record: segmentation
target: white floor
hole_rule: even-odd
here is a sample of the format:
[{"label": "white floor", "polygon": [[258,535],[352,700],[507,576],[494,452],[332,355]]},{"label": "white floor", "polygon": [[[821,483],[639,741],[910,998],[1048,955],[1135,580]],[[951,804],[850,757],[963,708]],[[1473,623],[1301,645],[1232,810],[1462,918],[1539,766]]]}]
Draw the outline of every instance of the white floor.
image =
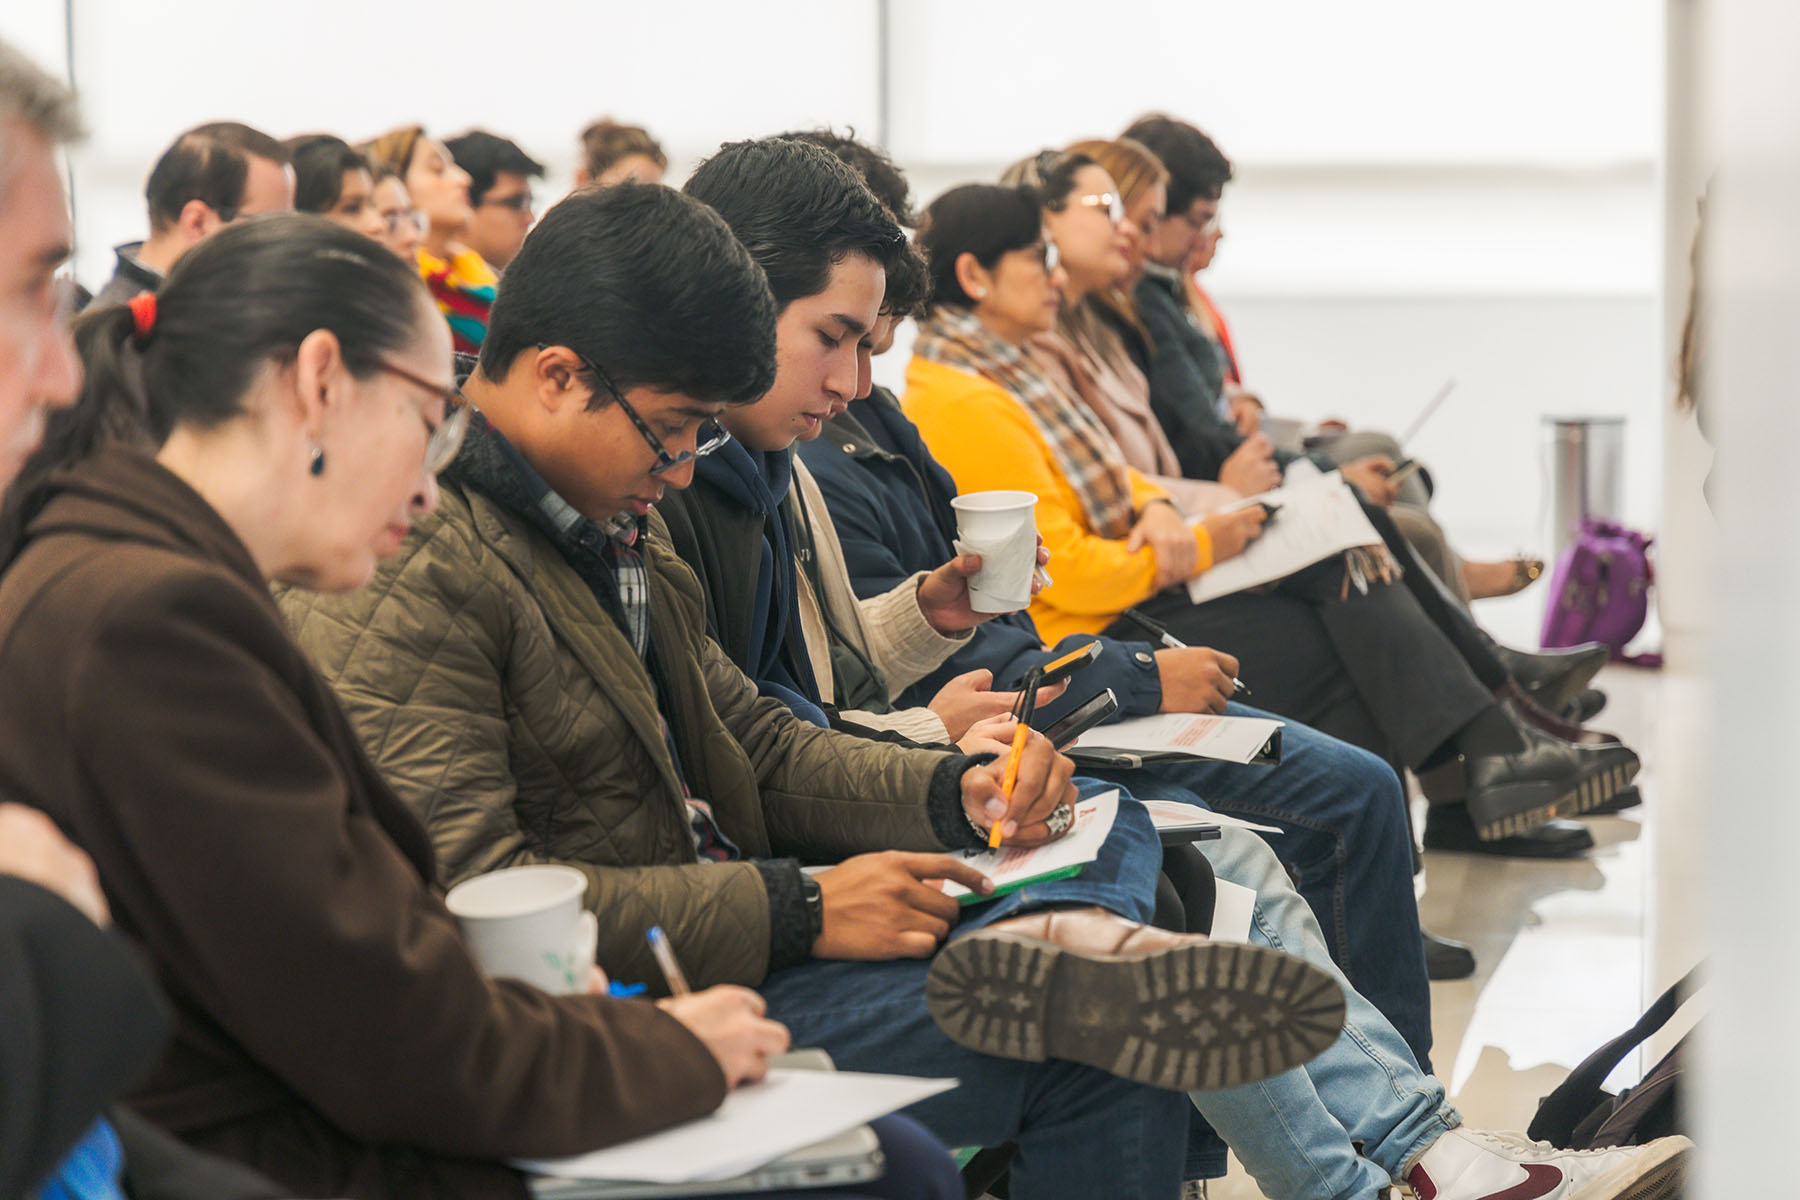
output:
[{"label": "white floor", "polygon": [[[1611,702],[1593,725],[1619,733],[1645,760],[1639,783],[1646,803],[1629,814],[1590,820],[1597,848],[1585,857],[1564,863],[1428,853],[1420,907],[1424,923],[1433,931],[1471,944],[1478,957],[1478,972],[1470,980],[1433,984],[1434,1065],[1470,1125],[1523,1130],[1540,1098],[1596,1046],[1631,1025],[1647,1003],[1705,953],[1698,918],[1698,865],[1687,852],[1706,801],[1693,742],[1682,736],[1701,716],[1701,681],[1678,673],[1609,668],[1599,679]],[[1262,1194],[1234,1163],[1231,1175],[1212,1184],[1211,1200],[1259,1200]],[[1633,1082],[1648,1063],[1629,1059],[1615,1074],[1613,1086]],[[1650,1048],[1653,1057],[1689,1026],[1696,1014],[1684,1011],[1678,1028]]]}]

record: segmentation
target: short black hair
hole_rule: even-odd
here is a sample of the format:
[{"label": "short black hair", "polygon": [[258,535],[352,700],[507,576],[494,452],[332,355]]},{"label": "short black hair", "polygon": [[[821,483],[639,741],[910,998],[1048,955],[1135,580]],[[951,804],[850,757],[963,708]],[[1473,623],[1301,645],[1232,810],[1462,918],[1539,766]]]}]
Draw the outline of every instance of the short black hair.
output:
[{"label": "short black hair", "polygon": [[832,267],[853,253],[868,256],[893,277],[908,269],[905,260],[914,254],[900,225],[851,168],[833,154],[812,144],[783,137],[728,143],[698,167],[682,190],[715,208],[766,273],[778,309],[827,288]]},{"label": "short black hair", "polygon": [[201,200],[227,221],[233,220],[243,202],[248,172],[248,155],[286,165],[290,155],[281,142],[263,132],[238,122],[215,122],[195,127],[180,135],[154,164],[144,190],[152,232],[174,225],[188,201]]},{"label": "short black hair", "polygon": [[[883,150],[856,139],[853,128],[842,134],[828,128],[788,133],[777,136],[816,145],[832,153],[854,170],[895,220],[905,227],[913,226],[917,219],[911,208],[910,186],[903,172]],[[924,309],[930,285],[922,256],[916,254],[904,257],[888,269],[882,312],[901,318],[920,315]]]},{"label": "short black hair", "polygon": [[[543,344],[565,346],[598,363],[621,392],[636,387],[682,394],[707,403],[748,404],[764,395],[775,381],[776,311],[765,274],[716,213],[684,194],[660,185],[625,184],[581,189],[550,208],[532,229],[501,280],[480,354],[481,370],[492,379],[502,378],[518,355]],[[597,381],[592,408],[612,401]]]},{"label": "short black hair", "polygon": [[926,208],[917,237],[928,263],[931,305],[972,306],[974,302],[956,278],[955,263],[962,253],[972,254],[983,267],[992,270],[1003,255],[1043,241],[1042,195],[1030,185],[966,184],[943,193]]},{"label": "short black hair", "polygon": [[370,170],[370,164],[366,156],[335,135],[325,134],[306,134],[288,138],[284,144],[296,173],[295,211],[322,214],[330,212],[341,197],[344,174],[354,170]]},{"label": "short black hair", "polygon": [[911,206],[910,186],[903,172],[884,150],[857,138],[853,127],[842,133],[826,127],[812,130],[788,132],[775,136],[809,143],[831,152],[855,170],[880,202],[901,225],[910,227],[917,222]]},{"label": "short black hair", "polygon": [[469,197],[471,205],[479,205],[487,192],[492,188],[500,173],[511,173],[531,178],[543,178],[546,168],[527,154],[513,141],[482,130],[472,130],[444,142],[456,164],[470,176]]},{"label": "short black hair", "polygon": [[1170,175],[1167,187],[1167,210],[1170,214],[1185,213],[1197,199],[1219,200],[1226,183],[1234,176],[1232,164],[1209,137],[1196,127],[1163,114],[1148,114],[1135,120],[1124,132],[1124,136],[1142,144],[1160,159]]}]

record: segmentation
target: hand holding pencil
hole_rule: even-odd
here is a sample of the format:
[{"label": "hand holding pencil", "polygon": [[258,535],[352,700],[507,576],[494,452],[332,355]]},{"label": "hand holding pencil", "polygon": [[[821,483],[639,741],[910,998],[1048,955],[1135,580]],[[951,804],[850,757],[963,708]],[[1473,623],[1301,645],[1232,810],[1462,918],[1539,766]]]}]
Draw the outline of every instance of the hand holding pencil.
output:
[{"label": "hand holding pencil", "polygon": [[[1030,728],[1028,707],[1015,730],[1008,755],[966,772],[962,780],[965,811],[978,827],[989,828],[990,845],[1037,846],[1061,836],[1052,823],[1057,809],[1076,803],[1077,795],[1071,780],[1075,764],[1058,752],[1044,735]],[[1025,694],[1034,690],[1036,680],[1029,678],[1021,688],[1021,708],[1025,707]]]}]

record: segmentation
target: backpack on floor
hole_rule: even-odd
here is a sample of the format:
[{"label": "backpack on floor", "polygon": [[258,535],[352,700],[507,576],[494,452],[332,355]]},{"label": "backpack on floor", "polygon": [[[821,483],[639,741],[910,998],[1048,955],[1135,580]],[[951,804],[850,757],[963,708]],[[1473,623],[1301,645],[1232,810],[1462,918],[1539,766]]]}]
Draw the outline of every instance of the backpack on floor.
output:
[{"label": "backpack on floor", "polygon": [[1649,550],[1654,538],[1608,521],[1586,518],[1553,569],[1549,606],[1542,628],[1541,644],[1545,649],[1575,646],[1586,642],[1601,642],[1611,647],[1615,661],[1623,658],[1623,647],[1637,635],[1646,621],[1654,575]]},{"label": "backpack on floor", "polygon": [[1665,1026],[1695,989],[1700,968],[1696,967],[1659,997],[1632,1028],[1602,1046],[1576,1067],[1560,1086],[1542,1101],[1528,1129],[1528,1136],[1567,1149],[1597,1149],[1644,1144],[1664,1136],[1689,1132],[1683,1106],[1684,1066],[1691,1034],[1683,1037],[1636,1085],[1615,1095],[1602,1089],[1605,1079],[1627,1054]]}]

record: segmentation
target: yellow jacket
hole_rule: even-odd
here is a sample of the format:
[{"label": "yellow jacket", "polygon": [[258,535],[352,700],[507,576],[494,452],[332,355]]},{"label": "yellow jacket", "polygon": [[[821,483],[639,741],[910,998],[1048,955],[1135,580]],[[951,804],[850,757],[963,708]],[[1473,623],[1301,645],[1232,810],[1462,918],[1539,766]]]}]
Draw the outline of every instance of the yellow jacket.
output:
[{"label": "yellow jacket", "polygon": [[[1154,595],[1156,563],[1151,547],[1128,553],[1125,541],[1094,535],[1075,491],[1058,467],[1049,446],[1024,407],[1012,395],[991,380],[915,356],[908,366],[902,406],[936,459],[953,477],[960,493],[994,490],[1025,490],[1038,495],[1035,520],[1051,559],[1048,569],[1055,582],[1034,599],[1030,612],[1048,645],[1072,633],[1100,633],[1126,609]],[[1134,510],[1167,494],[1134,469],[1130,470]],[[1212,564],[1211,540],[1204,527],[1195,526],[1200,571]]]}]

